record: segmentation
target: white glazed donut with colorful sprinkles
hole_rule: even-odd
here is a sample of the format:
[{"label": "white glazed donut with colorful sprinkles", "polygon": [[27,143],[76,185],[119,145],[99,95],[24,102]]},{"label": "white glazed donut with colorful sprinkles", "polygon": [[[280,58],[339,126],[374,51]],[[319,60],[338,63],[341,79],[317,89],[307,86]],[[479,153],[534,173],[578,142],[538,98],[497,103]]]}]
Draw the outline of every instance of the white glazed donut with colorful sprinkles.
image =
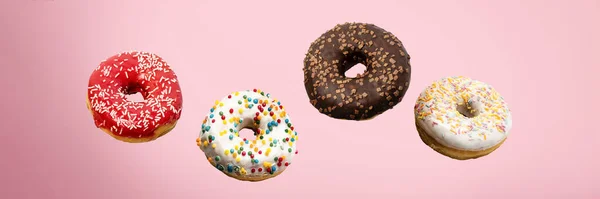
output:
[{"label": "white glazed donut with colorful sprinkles", "polygon": [[[297,154],[296,143],[298,138],[291,121],[282,104],[265,93],[257,89],[233,92],[215,104],[203,120],[201,133],[196,140],[197,144],[204,153],[208,161],[216,168],[232,178],[245,181],[260,181],[274,177],[282,173],[292,162],[294,155]],[[257,139],[251,140],[239,137],[239,131],[245,128],[253,129]]]},{"label": "white glazed donut with colorful sprinkles", "polygon": [[435,151],[452,158],[461,160],[477,158],[487,155],[497,149],[507,137],[512,127],[512,118],[510,110],[503,97],[491,86],[485,83],[465,77],[459,76],[455,77],[447,77],[435,82],[423,91],[418,98],[414,110],[417,129],[422,140]]}]

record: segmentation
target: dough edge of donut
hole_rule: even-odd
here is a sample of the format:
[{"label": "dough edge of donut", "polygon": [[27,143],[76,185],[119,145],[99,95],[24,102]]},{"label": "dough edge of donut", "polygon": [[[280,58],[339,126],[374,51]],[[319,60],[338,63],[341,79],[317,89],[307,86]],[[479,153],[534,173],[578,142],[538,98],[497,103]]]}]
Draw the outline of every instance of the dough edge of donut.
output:
[{"label": "dough edge of donut", "polygon": [[[115,139],[125,142],[130,143],[142,143],[151,141],[155,140],[171,131],[173,129],[174,129],[177,123],[177,119],[173,122],[169,123],[160,126],[154,131],[154,135],[150,137],[135,138],[118,136],[112,133],[109,129],[99,127],[98,128]],[[93,117],[94,113],[91,109],[91,105],[89,100],[89,96],[90,95],[86,94],[86,105],[88,110],[92,115]]]},{"label": "dough edge of donut", "polygon": [[419,125],[415,120],[415,125],[418,132],[419,136],[424,143],[432,149],[437,152],[453,159],[459,160],[463,160],[474,159],[485,156],[491,153],[497,149],[503,144],[506,139],[506,137],[497,144],[485,150],[473,151],[460,150],[449,147],[439,143],[432,137],[422,128]]},{"label": "dough edge of donut", "polygon": [[315,107],[319,113],[324,115],[330,118],[332,118],[344,121],[356,121],[358,122],[363,121],[367,121],[374,120],[381,115],[382,115],[389,110],[393,110],[393,107],[390,107],[388,110],[384,111],[381,112],[371,116],[372,117],[367,117],[359,119],[358,118],[352,119],[345,117],[335,117],[328,112],[318,110],[318,107],[317,107],[313,105],[313,107]]},{"label": "dough edge of donut", "polygon": [[[278,171],[273,174],[270,174],[266,173],[260,176],[256,176],[248,177],[251,175],[237,175],[234,173],[229,173],[221,171],[218,172],[220,172],[227,176],[235,179],[240,181],[257,182],[258,182],[274,178],[284,172],[282,171]],[[211,165],[216,166],[211,163]]]},{"label": "dough edge of donut", "polygon": [[151,141],[155,140],[171,131],[176,125],[177,121],[168,124],[159,126],[154,132],[154,135],[150,137],[135,138],[118,136],[114,134],[110,131],[108,129],[102,128],[98,128],[100,129],[108,134],[112,137],[116,139],[124,142],[133,143],[142,143]]}]

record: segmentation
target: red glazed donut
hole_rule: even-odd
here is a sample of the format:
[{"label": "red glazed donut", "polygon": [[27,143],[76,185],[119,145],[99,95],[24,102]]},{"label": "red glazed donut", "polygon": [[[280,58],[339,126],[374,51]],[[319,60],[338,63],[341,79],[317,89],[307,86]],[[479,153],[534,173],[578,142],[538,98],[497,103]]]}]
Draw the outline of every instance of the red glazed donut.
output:
[{"label": "red glazed donut", "polygon": [[[135,143],[152,141],[165,134],[175,127],[177,121],[180,117],[182,108],[182,95],[176,75],[162,58],[154,54],[143,52],[125,52],[113,56],[101,62],[99,66],[93,71],[89,80],[87,96],[87,106],[93,116],[96,126],[118,140]],[[144,102],[133,102],[126,99],[126,95],[138,92],[144,97]]]}]

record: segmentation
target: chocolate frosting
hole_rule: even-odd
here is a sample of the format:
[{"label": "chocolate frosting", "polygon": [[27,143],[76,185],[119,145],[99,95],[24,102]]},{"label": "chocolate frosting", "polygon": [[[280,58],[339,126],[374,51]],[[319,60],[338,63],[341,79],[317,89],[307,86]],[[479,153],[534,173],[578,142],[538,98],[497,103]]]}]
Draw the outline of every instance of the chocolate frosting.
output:
[{"label": "chocolate frosting", "polygon": [[[372,24],[362,23],[346,23],[337,25],[323,34],[312,43],[304,60],[304,84],[311,103],[318,111],[333,118],[353,120],[364,120],[369,119],[390,109],[400,102],[409,86],[410,78],[410,57],[399,39],[389,32]],[[366,66],[366,71],[355,78],[347,77],[343,74],[358,62]]]}]

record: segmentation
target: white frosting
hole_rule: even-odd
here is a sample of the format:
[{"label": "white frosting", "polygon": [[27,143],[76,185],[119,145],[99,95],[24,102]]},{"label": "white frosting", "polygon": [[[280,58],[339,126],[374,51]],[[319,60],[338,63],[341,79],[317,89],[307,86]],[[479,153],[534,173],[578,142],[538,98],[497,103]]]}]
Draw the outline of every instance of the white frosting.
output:
[{"label": "white frosting", "polygon": [[[210,113],[205,117],[200,135],[197,142],[211,164],[228,175],[240,179],[262,179],[269,175],[275,175],[285,170],[291,163],[296,151],[297,134],[288,115],[278,101],[270,98],[269,95],[259,90],[247,90],[234,93],[216,102]],[[259,134],[255,140],[251,139],[245,141],[237,135],[242,128],[258,129]],[[254,123],[258,112],[260,116],[258,124]],[[222,119],[221,112],[225,118],[225,124]]]},{"label": "white frosting", "polygon": [[[489,149],[502,141],[507,137],[512,126],[512,118],[509,107],[504,100],[496,91],[493,87],[482,82],[464,77],[447,77],[435,82],[421,93],[415,105],[415,115],[417,123],[424,131],[438,142],[444,146],[460,150],[471,151],[477,151]],[[471,118],[464,115],[474,114]],[[468,110],[473,110],[468,114]]]}]

